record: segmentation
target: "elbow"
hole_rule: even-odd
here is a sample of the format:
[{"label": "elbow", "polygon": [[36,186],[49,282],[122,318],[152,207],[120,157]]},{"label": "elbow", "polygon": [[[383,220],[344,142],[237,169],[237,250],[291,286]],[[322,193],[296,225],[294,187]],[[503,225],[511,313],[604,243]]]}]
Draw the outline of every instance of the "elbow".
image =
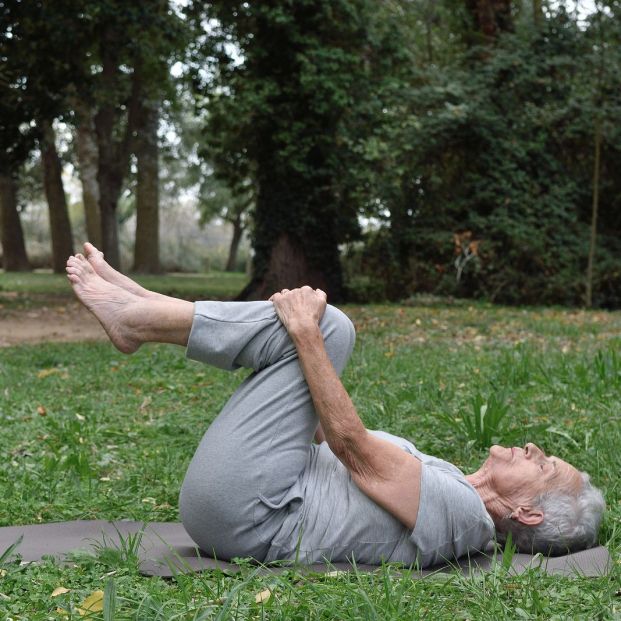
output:
[{"label": "elbow", "polygon": [[[357,477],[366,477],[374,474],[370,461],[365,457],[364,444],[364,439],[356,436],[348,436],[343,438],[339,438],[329,445],[333,453],[350,472]],[[366,437],[366,429],[364,434]]]}]

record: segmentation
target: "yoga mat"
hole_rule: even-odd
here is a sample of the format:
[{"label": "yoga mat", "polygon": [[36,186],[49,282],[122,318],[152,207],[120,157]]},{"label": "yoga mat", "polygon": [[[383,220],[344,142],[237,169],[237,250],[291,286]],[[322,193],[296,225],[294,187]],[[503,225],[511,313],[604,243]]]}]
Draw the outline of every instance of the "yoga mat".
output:
[{"label": "yoga mat", "polygon": [[[215,569],[233,573],[239,571],[239,566],[201,554],[180,523],[147,523],[131,521],[76,521],[5,527],[0,528],[0,555],[22,537],[24,537],[12,554],[21,556],[22,562],[36,562],[48,555],[64,560],[67,554],[78,550],[96,553],[98,548],[104,547],[121,549],[123,541],[128,542],[128,537],[139,535],[140,539],[138,550],[141,573],[153,576],[171,577],[176,574]],[[517,574],[534,567],[539,567],[548,574],[595,577],[605,575],[610,571],[611,559],[607,549],[600,546],[564,556],[546,557],[541,555],[515,554],[511,561],[512,570]],[[462,559],[457,563],[412,572],[414,577],[422,577],[440,571],[450,571],[457,567],[464,573],[483,571],[491,567],[493,560],[493,547],[485,553]],[[306,572],[348,571],[353,568],[348,562],[327,564],[297,565],[297,569]],[[377,566],[356,564],[357,570],[367,572],[377,570]],[[287,567],[261,567],[264,572],[283,572]],[[495,559],[501,563],[502,555],[499,551]]]}]

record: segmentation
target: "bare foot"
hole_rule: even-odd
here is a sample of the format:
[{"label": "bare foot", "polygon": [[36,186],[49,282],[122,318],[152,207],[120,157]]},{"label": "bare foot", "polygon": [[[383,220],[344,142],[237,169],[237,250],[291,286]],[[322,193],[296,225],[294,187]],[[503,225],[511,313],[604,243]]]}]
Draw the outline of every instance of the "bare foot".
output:
[{"label": "bare foot", "polygon": [[[84,249],[87,260],[97,274],[106,281],[140,297],[150,297],[160,295],[146,289],[128,277],[117,271],[105,261],[103,253],[87,241],[84,245]],[[83,255],[76,255],[77,258]]]},{"label": "bare foot", "polygon": [[143,342],[137,337],[133,328],[139,325],[140,317],[143,312],[141,300],[131,293],[106,281],[97,274],[90,263],[80,254],[68,258],[66,268],[67,274],[76,295],[86,308],[95,315],[117,349],[124,353],[134,353]]}]

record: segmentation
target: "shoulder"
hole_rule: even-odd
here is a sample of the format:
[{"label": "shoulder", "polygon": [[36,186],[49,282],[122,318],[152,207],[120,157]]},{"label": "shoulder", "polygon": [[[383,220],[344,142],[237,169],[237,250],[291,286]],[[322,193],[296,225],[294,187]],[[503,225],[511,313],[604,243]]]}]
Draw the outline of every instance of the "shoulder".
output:
[{"label": "shoulder", "polygon": [[421,556],[421,564],[427,566],[452,560],[472,551],[483,549],[494,536],[494,525],[479,495],[456,467],[441,460],[436,460],[443,463],[423,463],[421,475],[421,488],[419,510],[415,526],[409,538],[417,547]]}]

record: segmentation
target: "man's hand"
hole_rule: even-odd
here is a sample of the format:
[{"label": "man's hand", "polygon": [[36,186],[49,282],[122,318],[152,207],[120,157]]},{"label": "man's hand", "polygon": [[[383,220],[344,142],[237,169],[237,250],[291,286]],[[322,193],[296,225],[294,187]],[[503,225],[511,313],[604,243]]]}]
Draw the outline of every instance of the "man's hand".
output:
[{"label": "man's hand", "polygon": [[273,303],[278,316],[290,335],[292,336],[301,330],[318,325],[326,309],[327,299],[326,293],[319,289],[313,289],[307,285],[303,287],[291,290],[285,289],[272,295],[269,299]]}]

